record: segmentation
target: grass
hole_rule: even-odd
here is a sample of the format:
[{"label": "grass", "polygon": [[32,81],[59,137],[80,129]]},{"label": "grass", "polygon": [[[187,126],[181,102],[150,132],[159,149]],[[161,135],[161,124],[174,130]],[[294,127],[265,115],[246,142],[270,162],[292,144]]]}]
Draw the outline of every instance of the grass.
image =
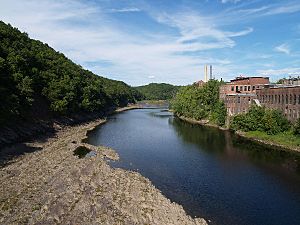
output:
[{"label": "grass", "polygon": [[245,132],[245,135],[248,137],[253,138],[257,138],[266,141],[271,142],[275,144],[281,145],[290,148],[300,148],[300,136],[293,135],[292,131],[282,132],[284,133],[279,133],[275,135],[268,135],[267,133],[260,131],[248,131],[250,132]]}]

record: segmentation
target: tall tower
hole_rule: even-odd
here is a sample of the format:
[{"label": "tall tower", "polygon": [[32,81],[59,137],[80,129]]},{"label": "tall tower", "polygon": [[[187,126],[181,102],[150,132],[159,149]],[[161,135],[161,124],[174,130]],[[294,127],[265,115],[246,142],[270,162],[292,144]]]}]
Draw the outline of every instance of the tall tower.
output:
[{"label": "tall tower", "polygon": [[204,82],[207,82],[208,80],[208,69],[206,64],[204,67]]},{"label": "tall tower", "polygon": [[210,65],[210,80],[214,79],[213,78],[213,75],[212,72],[213,74],[212,69],[212,65]]}]

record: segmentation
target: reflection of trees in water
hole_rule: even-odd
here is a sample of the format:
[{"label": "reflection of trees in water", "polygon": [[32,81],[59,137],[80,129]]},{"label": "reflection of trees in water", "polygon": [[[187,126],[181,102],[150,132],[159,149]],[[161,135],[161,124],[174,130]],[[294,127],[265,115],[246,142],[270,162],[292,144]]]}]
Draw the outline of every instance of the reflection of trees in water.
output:
[{"label": "reflection of trees in water", "polygon": [[285,168],[289,170],[294,171],[300,174],[300,154],[292,152],[286,151],[277,147],[273,147],[263,144],[257,143],[253,141],[250,141],[245,138],[235,135],[233,135],[232,140],[233,146],[238,147],[239,151],[243,152],[245,154],[250,158],[252,162],[268,164],[275,164]]},{"label": "reflection of trees in water", "polygon": [[193,144],[205,151],[213,152],[217,153],[218,152],[224,152],[224,151],[226,147],[226,137],[223,132],[215,128],[209,128],[204,126],[194,125],[187,122],[181,121],[180,119],[176,118],[170,118],[169,120],[169,124],[170,124],[176,129],[174,129],[179,137],[181,137],[184,142],[187,143]]},{"label": "reflection of trees in water", "polygon": [[269,166],[286,169],[300,173],[300,154],[285,151],[254,142],[234,134],[228,131],[222,131],[216,128],[197,125],[182,121],[177,118],[171,119],[170,117],[169,122],[174,128],[178,136],[186,143],[193,144],[205,151],[211,153],[219,153],[230,157],[239,159],[243,158],[252,162],[265,166]]}]

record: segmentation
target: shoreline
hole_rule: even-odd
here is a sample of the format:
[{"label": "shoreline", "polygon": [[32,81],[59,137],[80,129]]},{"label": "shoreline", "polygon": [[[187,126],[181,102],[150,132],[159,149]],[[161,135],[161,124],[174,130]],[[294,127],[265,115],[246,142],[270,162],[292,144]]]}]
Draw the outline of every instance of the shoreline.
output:
[{"label": "shoreline", "polygon": [[235,131],[234,133],[239,136],[245,138],[245,139],[253,141],[253,142],[265,145],[269,147],[273,147],[276,151],[277,149],[281,150],[286,151],[299,154],[300,152],[300,146],[299,148],[295,147],[292,147],[281,144],[271,141],[270,141],[255,137],[249,137],[245,132],[241,131]]},{"label": "shoreline", "polygon": [[[241,131],[234,131],[234,134],[246,139],[262,145],[264,145],[270,147],[275,149],[273,150],[279,150],[286,151],[294,153],[300,153],[300,147],[292,147],[284,145],[274,142],[266,140],[260,138],[252,137],[247,136],[245,132]],[[197,124],[203,126],[212,127],[225,131],[230,131],[230,129],[211,124],[208,123],[207,120],[196,120],[194,119],[181,116],[175,116],[181,120],[185,121],[192,124]]]},{"label": "shoreline", "polygon": [[[59,223],[64,224],[142,224],[180,224],[202,225],[207,224],[204,219],[191,217],[187,215],[182,206],[169,200],[146,178],[137,172],[129,171],[109,166],[106,160],[118,160],[118,155],[113,149],[102,146],[95,146],[82,142],[87,136],[87,132],[106,122],[103,118],[77,125],[64,127],[57,131],[54,137],[49,137],[42,140],[37,140],[22,144],[35,150],[30,153],[20,156],[0,169],[0,180],[2,187],[0,194],[0,223],[11,224],[55,224]],[[81,158],[74,155],[74,150],[83,147],[94,152],[94,156]],[[115,113],[137,108],[142,106],[130,106],[118,109]]]}]

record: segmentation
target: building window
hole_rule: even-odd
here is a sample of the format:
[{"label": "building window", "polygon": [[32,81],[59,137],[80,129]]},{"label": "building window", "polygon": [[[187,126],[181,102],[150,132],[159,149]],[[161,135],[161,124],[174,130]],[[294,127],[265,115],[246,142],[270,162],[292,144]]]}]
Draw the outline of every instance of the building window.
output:
[{"label": "building window", "polygon": [[275,102],[273,103],[277,104],[277,95],[275,95]]},{"label": "building window", "polygon": [[280,105],[281,96],[282,95],[278,95],[278,102]]},{"label": "building window", "polygon": [[284,95],[282,95],[282,104],[284,104]]},{"label": "building window", "polygon": [[251,89],[251,86],[248,86],[248,91],[252,90]]},{"label": "building window", "polygon": [[244,91],[247,91],[247,86],[244,86]]},{"label": "building window", "polygon": [[298,97],[298,104],[300,104],[300,94]]},{"label": "building window", "polygon": [[243,86],[240,86],[240,91],[243,91]]},{"label": "building window", "polygon": [[236,86],[236,92],[240,91],[239,90],[238,86]]},{"label": "building window", "polygon": [[234,86],[231,86],[231,91],[234,91]]},{"label": "building window", "polygon": [[296,102],[297,98],[295,94],[294,96],[294,100],[293,104],[296,105]]},{"label": "building window", "polygon": [[252,86],[252,90],[255,90],[255,86]]},{"label": "building window", "polygon": [[288,95],[286,95],[286,99],[285,103],[288,104]]},{"label": "building window", "polygon": [[290,100],[289,104],[292,104],[293,100],[292,99],[292,95],[290,95]]},{"label": "building window", "polygon": [[240,103],[240,97],[238,97],[238,103]]}]

